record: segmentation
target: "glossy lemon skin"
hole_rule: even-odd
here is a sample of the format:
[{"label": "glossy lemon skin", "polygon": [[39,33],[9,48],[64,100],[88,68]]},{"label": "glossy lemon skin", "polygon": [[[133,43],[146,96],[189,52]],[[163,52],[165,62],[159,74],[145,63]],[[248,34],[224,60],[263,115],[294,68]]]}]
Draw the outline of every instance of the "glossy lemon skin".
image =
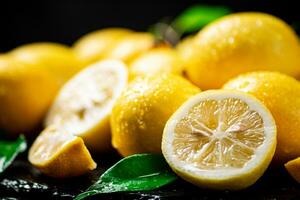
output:
[{"label": "glossy lemon skin", "polygon": [[183,63],[184,64],[188,62],[191,54],[193,53],[193,45],[195,36],[193,35],[191,35],[185,38],[177,44],[176,49],[178,55]]},{"label": "glossy lemon skin", "polygon": [[9,133],[9,135],[14,136],[23,133],[28,134],[32,134],[37,127],[41,124],[42,120],[60,87],[75,73],[81,69],[69,48],[63,45],[52,43],[34,43],[19,47],[1,57],[0,62],[0,128]]},{"label": "glossy lemon skin", "polygon": [[276,122],[277,128],[277,146],[274,158],[274,162],[277,163],[282,164],[290,160],[300,156],[300,134],[299,130],[300,126],[300,83],[295,79],[289,76],[276,72],[252,72],[241,75],[227,82],[223,87],[225,89],[236,90],[249,93],[255,96],[265,104],[271,112]]},{"label": "glossy lemon skin", "polygon": [[112,144],[122,156],[126,156],[138,153],[143,153],[147,152],[152,153],[161,153],[161,141],[163,129],[167,120],[176,109],[186,100],[200,91],[197,87],[193,85],[186,80],[179,76],[168,74],[164,74],[159,76],[149,76],[141,78],[138,78],[132,82],[117,101],[113,109],[111,117],[112,140]]},{"label": "glossy lemon skin", "polygon": [[123,37],[117,42],[115,44],[107,53],[104,57],[115,59],[119,59],[123,61],[128,64],[131,62],[140,55],[150,50],[155,47],[155,39],[153,35],[149,33],[139,32],[134,32]]},{"label": "glossy lemon skin", "polygon": [[57,91],[57,87],[53,82],[52,78],[43,70],[32,67],[25,64],[9,58],[5,59],[6,60],[1,59],[0,64],[0,128],[5,131],[11,136],[15,136],[22,133],[29,134],[40,124],[42,119],[51,103]]},{"label": "glossy lemon skin", "polygon": [[299,58],[300,54],[299,40],[295,32],[283,21],[273,16],[267,14],[251,12],[233,14],[223,17],[207,26],[196,35],[194,39],[191,52],[184,56],[186,61],[185,65],[188,77],[193,82],[203,89],[219,88],[228,80],[239,74],[247,72],[260,70],[277,71],[296,77],[300,76],[300,62]]},{"label": "glossy lemon skin", "polygon": [[[53,137],[49,135],[54,127],[53,126],[46,129],[38,136],[33,144],[29,150],[28,157],[29,162],[47,176],[55,178],[68,178],[82,175],[96,168],[96,164],[93,160],[90,154],[83,141],[80,137],[74,137],[69,138],[63,134],[69,134],[62,131],[55,134],[61,134],[62,138]],[[53,150],[49,153],[49,146]],[[59,129],[56,131],[60,131]],[[45,152],[46,156],[44,154]]]},{"label": "glossy lemon skin", "polygon": [[44,69],[49,75],[53,77],[56,81],[57,86],[59,87],[63,84],[76,73],[82,69],[82,65],[79,62],[74,55],[72,51],[69,47],[62,44],[46,42],[36,43],[28,44],[21,46],[12,50],[9,54],[11,56],[15,59],[28,65],[32,65],[34,67]]},{"label": "glossy lemon skin", "polygon": [[180,75],[182,75],[183,71],[182,64],[181,60],[175,50],[169,47],[159,47],[161,48],[156,48],[145,53],[139,56],[135,59],[133,61],[130,65],[129,76],[130,74],[130,80],[132,80],[136,78],[136,77],[166,73],[170,73]]},{"label": "glossy lemon skin", "polygon": [[289,174],[299,183],[300,183],[300,157],[297,158],[293,160],[289,161],[284,165]]},{"label": "glossy lemon skin", "polygon": [[73,46],[74,53],[77,58],[82,64],[86,66],[100,60],[105,58],[106,57],[108,52],[113,48],[120,39],[127,35],[131,34],[132,32],[131,30],[123,28],[105,28],[107,29],[103,29],[92,32],[85,35],[78,39]]}]

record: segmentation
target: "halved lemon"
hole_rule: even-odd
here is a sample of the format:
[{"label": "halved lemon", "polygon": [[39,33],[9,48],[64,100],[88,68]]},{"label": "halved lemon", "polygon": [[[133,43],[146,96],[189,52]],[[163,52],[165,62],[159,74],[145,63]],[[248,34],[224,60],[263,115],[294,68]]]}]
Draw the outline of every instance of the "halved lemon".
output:
[{"label": "halved lemon", "polygon": [[216,189],[224,189],[235,190],[244,188],[253,184],[264,172],[271,161],[275,151],[276,143],[276,126],[273,118],[268,109],[258,100],[254,97],[244,93],[228,91],[213,90],[200,93],[183,104],[172,116],[168,121],[164,130],[162,142],[162,151],[168,163],[175,172],[184,179],[201,187]]},{"label": "halved lemon", "polygon": [[115,101],[120,95],[122,91],[126,86],[128,77],[127,67],[122,62],[114,60],[106,60],[94,64],[86,68],[69,81],[61,90],[46,117],[45,124],[47,126],[54,124],[59,127],[62,127],[71,133],[82,138],[89,149],[93,151],[103,152],[109,150],[111,146],[111,141],[109,119],[110,114]]},{"label": "halved lemon", "polygon": [[96,164],[93,160],[82,139],[69,133],[67,130],[62,129],[58,129],[54,125],[44,130],[37,138],[31,147],[29,151],[28,158],[31,163],[45,174],[52,177],[59,178],[64,178],[82,175],[87,172],[96,168]]}]

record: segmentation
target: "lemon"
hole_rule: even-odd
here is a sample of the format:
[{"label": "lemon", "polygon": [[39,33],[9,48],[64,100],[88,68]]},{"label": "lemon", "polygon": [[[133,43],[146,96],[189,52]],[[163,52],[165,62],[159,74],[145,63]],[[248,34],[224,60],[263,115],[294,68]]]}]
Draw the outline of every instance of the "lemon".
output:
[{"label": "lemon", "polygon": [[42,68],[48,72],[53,78],[57,82],[52,82],[58,86],[56,87],[61,87],[65,82],[82,68],[70,48],[64,45],[56,43],[44,42],[39,43],[34,43],[21,46],[8,53],[15,59],[26,64],[31,65],[38,68]]},{"label": "lemon", "polygon": [[122,62],[113,60],[104,60],[93,64],[83,70],[65,84],[60,91],[48,113],[45,120],[45,126],[55,125],[60,128],[62,127],[70,133],[81,137],[89,149],[94,151],[103,152],[109,150],[111,146],[111,140],[109,123],[109,119],[113,105],[117,97],[119,97],[122,91],[127,86],[127,75],[128,77],[127,67]]},{"label": "lemon", "polygon": [[45,175],[57,178],[65,178],[82,175],[87,172],[96,168],[96,164],[93,160],[82,139],[69,133],[67,130],[59,129],[54,126],[52,126],[43,131],[36,139],[31,147],[29,151],[28,158],[31,164],[41,170]]},{"label": "lemon", "polygon": [[133,61],[130,65],[130,71],[129,69],[130,79],[133,79],[140,76],[160,74],[163,73],[171,73],[179,75],[181,75],[183,71],[181,60],[179,58],[176,51],[174,49],[167,47],[163,47],[159,48],[156,48],[145,53],[139,56],[135,59]]},{"label": "lemon", "polygon": [[164,126],[166,122],[173,112],[186,100],[200,91],[199,89],[184,79],[182,77],[170,74],[164,74],[159,76],[147,76],[135,79],[121,95],[116,102],[111,115],[112,141],[113,147],[116,148],[121,155],[126,156],[133,154],[149,152],[152,153],[161,153],[161,139]]},{"label": "lemon", "polygon": [[246,12],[233,14],[223,17],[212,23],[199,32],[195,37],[193,43],[191,53],[187,53],[185,66],[189,79],[203,89],[219,88],[227,81],[237,75],[246,72],[261,70],[274,71],[278,71],[296,77],[300,76],[300,49],[298,37],[291,27],[281,20],[273,16],[262,13],[256,13]]},{"label": "lemon", "polygon": [[74,52],[76,56],[80,61],[83,65],[87,65],[105,58],[105,57],[107,53],[120,39],[121,38],[133,32],[129,30],[124,28],[105,28],[107,29],[98,30],[91,33],[87,34],[82,37],[77,41],[75,43],[73,46]]},{"label": "lemon", "polygon": [[0,58],[0,129],[4,130],[11,136],[15,136],[21,133],[32,134],[34,129],[40,124],[58,90],[58,87],[54,78],[50,76],[48,71],[43,68],[35,67],[31,65],[28,65],[11,58],[11,56],[4,56]]},{"label": "lemon", "polygon": [[7,55],[3,53],[4,54],[0,53],[0,61],[3,57],[4,59]]},{"label": "lemon", "polygon": [[276,146],[276,126],[273,118],[270,112],[261,102],[251,95],[244,93],[229,91],[215,90],[203,92],[190,99],[181,106],[171,117],[168,121],[164,129],[162,144],[162,151],[164,156],[171,167],[180,177],[198,186],[207,188],[236,190],[245,188],[255,183],[267,168],[272,159]]},{"label": "lemon", "polygon": [[183,63],[187,63],[190,56],[193,52],[193,46],[192,48],[194,41],[194,35],[191,35],[185,38],[177,44],[176,49],[178,55]]},{"label": "lemon", "polygon": [[293,78],[283,74],[275,72],[252,72],[234,78],[223,86],[224,89],[236,90],[246,92],[252,94],[262,101],[270,110],[276,122],[278,130],[277,147],[274,159],[275,162],[282,164],[290,160],[300,156],[300,132],[298,131],[300,127],[300,85],[298,81]]},{"label": "lemon", "polygon": [[125,62],[125,63],[129,63],[138,56],[143,53],[153,48],[155,44],[155,40],[153,35],[149,33],[138,32],[134,32],[123,37],[117,42],[115,43],[114,47],[113,47],[107,52],[106,57],[110,58],[119,59]]},{"label": "lemon", "polygon": [[290,161],[289,161],[284,165],[289,174],[299,183],[300,183],[300,157],[298,157],[294,159]]}]

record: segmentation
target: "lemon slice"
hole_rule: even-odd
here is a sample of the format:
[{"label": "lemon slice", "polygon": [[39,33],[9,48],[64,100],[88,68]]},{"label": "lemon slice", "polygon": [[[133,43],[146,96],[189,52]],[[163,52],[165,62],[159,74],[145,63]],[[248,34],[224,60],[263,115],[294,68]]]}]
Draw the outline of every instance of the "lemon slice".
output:
[{"label": "lemon slice", "polygon": [[111,146],[109,118],[113,105],[115,101],[127,84],[128,73],[127,68],[123,63],[115,60],[105,60],[92,65],[82,71],[68,82],[61,90],[46,117],[45,124],[47,126],[54,124],[59,127],[62,127],[69,132],[82,138],[87,146],[90,150],[102,152],[108,150]]},{"label": "lemon slice", "polygon": [[254,97],[244,93],[228,91],[214,90],[200,93],[183,104],[172,116],[168,121],[164,130],[162,142],[162,151],[167,161],[174,171],[184,179],[201,187],[217,189],[226,189],[235,190],[244,188],[252,184],[263,174],[270,162],[274,154],[276,145],[276,126],[273,118],[268,109],[259,101]]},{"label": "lemon slice", "polygon": [[87,172],[96,168],[96,164],[93,160],[82,139],[69,133],[68,131],[61,129],[57,129],[54,125],[44,130],[37,138],[30,149],[28,158],[31,163],[45,174],[52,177],[59,178],[63,178],[76,176],[81,175]]},{"label": "lemon slice", "polygon": [[284,165],[289,174],[299,183],[300,183],[300,157],[296,158],[288,162]]}]

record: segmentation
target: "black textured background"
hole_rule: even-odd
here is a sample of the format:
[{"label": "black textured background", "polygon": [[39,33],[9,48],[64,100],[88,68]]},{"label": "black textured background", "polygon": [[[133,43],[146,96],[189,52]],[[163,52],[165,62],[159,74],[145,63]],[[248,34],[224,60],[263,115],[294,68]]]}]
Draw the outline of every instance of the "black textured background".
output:
[{"label": "black textured background", "polygon": [[34,1],[26,0],[0,0],[0,52],[6,51],[22,44],[37,41],[52,41],[71,44],[82,35],[88,32],[101,28],[115,26],[126,27],[141,31],[145,30],[160,19],[167,16],[174,17],[185,8],[196,3],[226,5],[230,7],[235,11],[262,11],[270,13],[280,17],[290,23],[298,23],[300,20],[300,14],[297,0],[287,0],[283,1],[267,0],[236,0],[232,1],[212,0],[158,0],[141,0],[137,1],[129,0],[118,1],[114,0],[38,0]]},{"label": "black textured background", "polygon": [[[300,200],[300,185],[289,176],[283,168],[277,169],[270,168],[254,185],[244,190],[234,192],[226,191],[212,191],[205,189],[201,189],[180,179],[173,183],[157,190],[146,192],[141,192],[104,194],[88,198],[94,200],[182,200],[180,199],[188,200]],[[97,169],[83,176],[65,180],[53,179],[42,175],[27,162],[25,152],[6,170],[4,174],[0,175],[0,199],[13,200],[49,200],[71,200],[79,193],[83,191],[89,186],[96,181],[101,174],[109,167],[121,158],[116,154],[93,156],[98,164]]]}]

